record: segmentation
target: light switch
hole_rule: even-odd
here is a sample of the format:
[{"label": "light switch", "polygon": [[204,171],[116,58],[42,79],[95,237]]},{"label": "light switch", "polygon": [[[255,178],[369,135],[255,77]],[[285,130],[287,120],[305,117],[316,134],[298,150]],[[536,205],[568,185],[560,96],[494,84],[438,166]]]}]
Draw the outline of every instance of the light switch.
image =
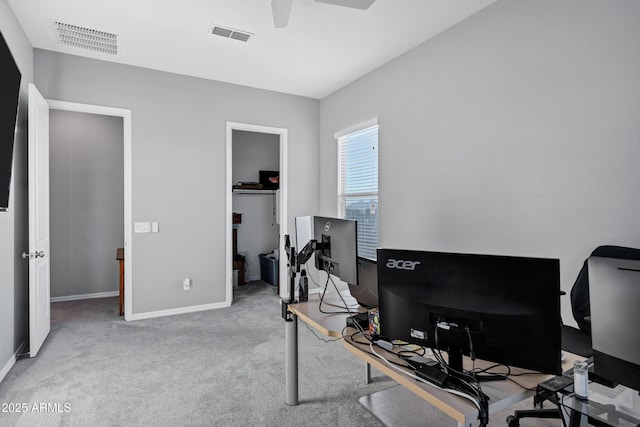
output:
[{"label": "light switch", "polygon": [[134,233],[147,233],[151,232],[151,223],[149,222],[135,222],[134,225]]},{"label": "light switch", "polygon": [[152,222],[151,225],[151,232],[156,233],[160,232],[159,231],[159,223],[157,222]]}]

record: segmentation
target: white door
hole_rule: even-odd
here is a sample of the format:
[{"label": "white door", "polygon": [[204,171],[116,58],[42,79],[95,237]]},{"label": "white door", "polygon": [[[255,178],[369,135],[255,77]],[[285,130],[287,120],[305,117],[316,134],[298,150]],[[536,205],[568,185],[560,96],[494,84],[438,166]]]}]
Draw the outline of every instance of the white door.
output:
[{"label": "white door", "polygon": [[49,191],[49,106],[33,84],[29,84],[28,145],[29,230],[29,266],[29,325],[30,357],[35,357],[50,331],[50,292]]}]

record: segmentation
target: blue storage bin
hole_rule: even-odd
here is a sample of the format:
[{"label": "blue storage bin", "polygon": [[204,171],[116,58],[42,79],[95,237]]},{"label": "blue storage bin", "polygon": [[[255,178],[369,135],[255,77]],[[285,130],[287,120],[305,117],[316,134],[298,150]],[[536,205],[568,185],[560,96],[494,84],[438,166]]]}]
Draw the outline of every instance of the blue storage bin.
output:
[{"label": "blue storage bin", "polygon": [[259,256],[260,262],[261,280],[266,282],[273,286],[278,286],[279,270],[278,266],[279,264],[277,259],[271,255],[260,254]]}]

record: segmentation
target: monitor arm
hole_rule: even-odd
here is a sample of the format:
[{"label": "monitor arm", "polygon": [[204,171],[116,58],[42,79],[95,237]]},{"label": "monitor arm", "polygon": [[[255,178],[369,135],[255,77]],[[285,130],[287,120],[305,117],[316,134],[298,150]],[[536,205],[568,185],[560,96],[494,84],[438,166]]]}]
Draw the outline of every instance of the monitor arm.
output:
[{"label": "monitor arm", "polygon": [[287,255],[288,263],[288,270],[289,294],[287,300],[282,301],[282,316],[285,321],[292,321],[291,313],[288,310],[288,305],[295,303],[295,280],[296,276],[300,271],[300,266],[305,264],[309,260],[316,250],[320,250],[329,247],[327,243],[318,244],[315,239],[309,241],[299,253],[297,253],[295,247],[291,246],[290,236],[285,234],[285,251]]},{"label": "monitor arm", "polygon": [[318,249],[318,245],[316,240],[310,240],[304,247],[297,255],[296,263],[297,267],[296,272],[299,272],[300,266],[306,263],[310,259],[314,252]]}]

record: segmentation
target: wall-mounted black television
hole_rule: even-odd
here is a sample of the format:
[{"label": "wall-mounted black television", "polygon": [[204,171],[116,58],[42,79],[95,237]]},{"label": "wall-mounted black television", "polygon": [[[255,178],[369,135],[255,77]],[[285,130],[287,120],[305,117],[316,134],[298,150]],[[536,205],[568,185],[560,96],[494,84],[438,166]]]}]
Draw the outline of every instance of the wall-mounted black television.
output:
[{"label": "wall-mounted black television", "polygon": [[15,134],[18,104],[21,79],[21,74],[5,40],[0,31],[0,69],[1,73],[0,84],[0,211],[6,211],[9,207],[9,193],[11,180]]}]

